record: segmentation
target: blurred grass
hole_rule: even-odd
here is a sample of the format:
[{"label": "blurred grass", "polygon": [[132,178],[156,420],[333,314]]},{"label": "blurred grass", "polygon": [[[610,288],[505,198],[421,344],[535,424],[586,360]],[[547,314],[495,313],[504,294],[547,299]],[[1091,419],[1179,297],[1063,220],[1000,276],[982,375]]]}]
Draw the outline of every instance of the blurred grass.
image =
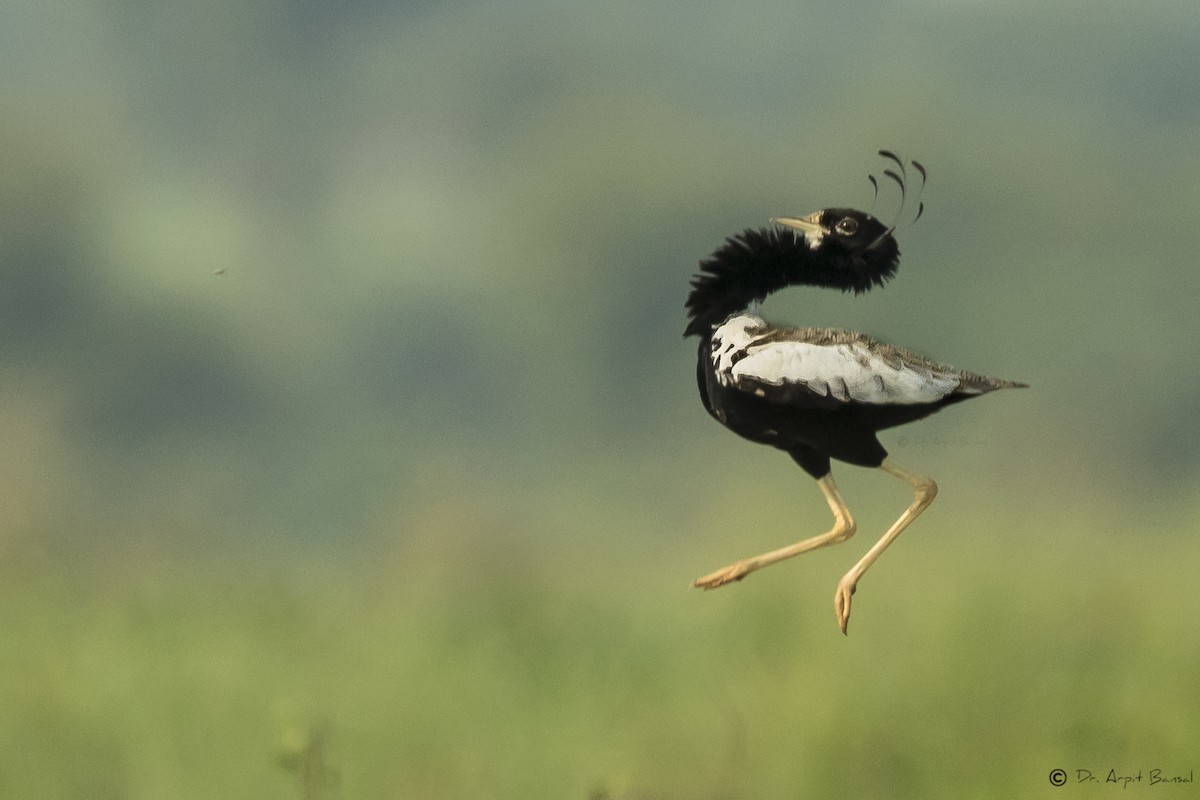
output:
[{"label": "blurred grass", "polygon": [[853,542],[765,572],[734,587],[706,595],[685,588],[693,574],[745,554],[751,544],[708,528],[693,540],[641,542],[596,518],[542,547],[484,505],[466,511],[447,505],[414,517],[403,544],[339,560],[294,554],[237,560],[138,555],[77,568],[32,557],[7,561],[0,591],[0,796],[25,798],[304,797],[293,763],[318,729],[324,731],[332,797],[742,798],[820,796],[948,798],[1042,796],[1051,768],[1189,770],[1200,735],[1195,570],[1200,554],[1187,519],[1158,519],[1132,530],[1087,516],[1065,523],[1031,511],[931,514],[888,554],[860,585],[848,640],[835,629],[831,599],[836,580],[867,545],[868,529]]}]

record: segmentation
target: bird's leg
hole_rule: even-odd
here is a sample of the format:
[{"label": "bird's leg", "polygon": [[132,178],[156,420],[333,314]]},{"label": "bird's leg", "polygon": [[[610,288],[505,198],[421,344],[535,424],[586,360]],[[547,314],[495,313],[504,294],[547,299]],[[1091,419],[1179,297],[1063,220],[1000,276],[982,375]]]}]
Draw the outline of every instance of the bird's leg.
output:
[{"label": "bird's leg", "polygon": [[827,474],[817,481],[834,515],[834,525],[828,532],[804,540],[792,545],[737,562],[694,581],[692,586],[707,589],[714,589],[734,581],[740,580],[752,572],[783,560],[823,546],[844,541],[854,534],[856,526],[846,505],[838,490],[831,474]]},{"label": "bird's leg", "polygon": [[879,557],[882,553],[932,502],[937,494],[937,485],[933,480],[925,476],[905,470],[885,459],[881,465],[882,469],[906,482],[914,488],[915,499],[902,514],[864,556],[839,582],[835,596],[835,611],[841,631],[846,634],[851,608],[851,598],[858,582],[866,571]]}]

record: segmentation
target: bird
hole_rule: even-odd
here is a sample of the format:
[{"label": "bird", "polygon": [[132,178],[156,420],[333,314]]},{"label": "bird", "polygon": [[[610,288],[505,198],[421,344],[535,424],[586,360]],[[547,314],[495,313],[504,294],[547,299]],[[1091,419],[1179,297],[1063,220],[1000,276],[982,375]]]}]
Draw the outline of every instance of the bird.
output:
[{"label": "bird", "polygon": [[[900,254],[894,230],[868,212],[846,207],[829,207],[804,216],[770,217],[770,227],[746,229],[729,237],[699,266],[686,301],[687,322],[684,337],[698,336],[697,383],[703,406],[712,417],[742,438],[783,450],[817,483],[833,515],[833,526],[826,532],[732,564],[695,580],[692,587],[712,590],[740,580],[757,570],[815,549],[847,541],[858,528],[832,476],[831,461],[878,469],[908,484],[915,498],[873,546],[839,581],[833,600],[840,632],[847,635],[852,597],[862,576],[888,547],[933,501],[939,489],[932,478],[895,463],[878,439],[879,431],[920,420],[946,407],[1001,389],[1028,387],[1023,383],[964,371],[865,334],[836,328],[785,326],[763,320],[759,306],[768,295],[790,286],[822,287],[860,294],[887,283],[898,271]],[[903,211],[908,174],[903,160],[890,150],[879,153],[900,166],[883,173],[899,184]],[[923,187],[927,171],[919,161],[908,162],[921,175]],[[870,178],[878,199],[879,185],[873,174]],[[924,212],[923,202],[912,222]]]}]

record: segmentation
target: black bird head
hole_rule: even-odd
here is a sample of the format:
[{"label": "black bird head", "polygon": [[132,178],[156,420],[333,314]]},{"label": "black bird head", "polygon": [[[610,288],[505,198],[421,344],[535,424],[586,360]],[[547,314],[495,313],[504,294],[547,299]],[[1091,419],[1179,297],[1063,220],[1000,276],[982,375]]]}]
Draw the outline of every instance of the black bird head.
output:
[{"label": "black bird head", "polygon": [[899,248],[893,235],[894,229],[885,226],[868,213],[848,208],[832,208],[816,212],[806,217],[773,217],[770,221],[803,234],[805,244],[815,256],[804,278],[792,282],[832,287],[861,292],[882,284],[893,276],[898,266]]},{"label": "black bird head", "polygon": [[776,217],[771,220],[777,227],[745,230],[731,237],[706,260],[701,263],[686,304],[689,322],[684,335],[704,335],[730,315],[788,285],[815,285],[860,293],[882,284],[892,277],[898,268],[899,249],[892,230],[866,212],[844,208],[830,208],[802,217]]}]

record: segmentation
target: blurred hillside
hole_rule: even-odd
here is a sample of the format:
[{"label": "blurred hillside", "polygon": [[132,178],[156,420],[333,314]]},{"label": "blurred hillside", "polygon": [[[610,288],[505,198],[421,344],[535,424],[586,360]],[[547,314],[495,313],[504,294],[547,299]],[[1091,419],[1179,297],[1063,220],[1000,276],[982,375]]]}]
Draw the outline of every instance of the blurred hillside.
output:
[{"label": "blurred hillside", "polygon": [[[371,516],[412,505],[423,475],[449,461],[481,481],[521,492],[548,482],[588,482],[649,462],[663,486],[686,487],[704,462],[739,448],[701,415],[692,395],[692,344],[680,340],[682,301],[693,266],[727,234],[776,213],[869,202],[868,172],[880,145],[920,158],[931,168],[926,220],[903,233],[901,279],[864,299],[786,292],[767,309],[784,320],[865,328],[963,366],[1027,380],[1035,389],[928,422],[930,437],[983,443],[917,455],[924,468],[1010,465],[1066,494],[1192,493],[1200,455],[1186,431],[1200,393],[1196,372],[1182,368],[1196,333],[1198,231],[1186,223],[1200,177],[1195,45],[1200,23],[1186,4],[1158,4],[1099,15],[915,3],[875,8],[763,6],[695,12],[635,4],[589,9],[539,5],[243,5],[214,2],[170,9],[132,3],[69,15],[31,2],[5,12],[0,314],[5,438],[19,443],[4,460],[10,513],[31,531],[100,518],[117,528],[140,516],[183,528],[350,538]],[[1070,22],[1070,43],[1051,32]]]}]

